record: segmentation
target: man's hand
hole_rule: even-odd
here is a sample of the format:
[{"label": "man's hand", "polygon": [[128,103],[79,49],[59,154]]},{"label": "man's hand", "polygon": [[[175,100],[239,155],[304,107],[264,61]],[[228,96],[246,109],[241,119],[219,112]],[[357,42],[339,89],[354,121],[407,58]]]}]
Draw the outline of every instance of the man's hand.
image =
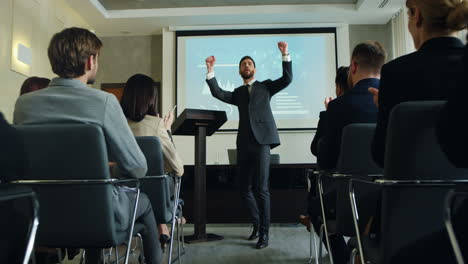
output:
[{"label": "man's hand", "polygon": [[288,46],[287,42],[281,41],[282,42],[278,42],[278,47],[282,54],[282,55],[286,55],[290,54],[288,52]]},{"label": "man's hand", "polygon": [[329,102],[333,100],[333,98],[331,97],[327,97],[327,99],[326,97],[324,101],[325,109],[328,109],[328,106]]},{"label": "man's hand", "polygon": [[375,105],[376,105],[378,109],[379,107],[378,99],[379,95],[379,90],[375,88],[372,87],[368,88],[368,90],[373,96],[373,101]]},{"label": "man's hand", "polygon": [[211,57],[208,57],[205,61],[207,68],[208,72],[213,72],[214,65],[216,61],[215,57],[213,56],[209,56]]}]

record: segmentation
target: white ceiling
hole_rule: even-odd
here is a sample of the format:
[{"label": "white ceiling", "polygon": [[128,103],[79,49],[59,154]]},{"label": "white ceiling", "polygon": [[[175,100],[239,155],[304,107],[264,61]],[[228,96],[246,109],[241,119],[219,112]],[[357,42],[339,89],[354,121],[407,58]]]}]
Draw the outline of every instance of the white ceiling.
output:
[{"label": "white ceiling", "polygon": [[[163,27],[190,28],[220,28],[279,27],[305,27],[319,25],[326,26],[340,24],[386,24],[404,4],[405,0],[367,0],[331,0],[327,1],[321,0],[79,0],[66,0],[81,16],[89,22],[93,30],[100,36],[145,35],[160,34]],[[245,4],[241,6],[237,5],[225,6],[233,2]],[[193,5],[208,5],[208,7],[193,7]],[[387,2],[383,8],[378,8],[383,2]],[[171,7],[174,6],[181,6],[182,2],[188,4],[181,7]],[[294,2],[302,4],[290,4]],[[163,8],[157,6],[169,6]]]},{"label": "white ceiling", "polygon": [[99,0],[103,7],[108,10],[144,9],[165,8],[197,7],[227,6],[240,6],[263,5],[286,5],[309,4],[355,4],[358,0]]}]

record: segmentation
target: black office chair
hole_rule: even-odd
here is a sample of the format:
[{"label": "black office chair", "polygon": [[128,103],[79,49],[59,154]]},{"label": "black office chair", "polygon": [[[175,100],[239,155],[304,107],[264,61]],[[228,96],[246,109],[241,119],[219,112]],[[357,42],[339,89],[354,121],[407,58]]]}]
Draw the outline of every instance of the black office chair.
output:
[{"label": "black office chair", "polygon": [[[104,135],[100,127],[89,124],[53,124],[43,125],[15,126],[23,141],[28,162],[24,178],[14,183],[30,186],[36,193],[41,206],[41,224],[37,233],[36,245],[52,248],[74,248],[97,249],[113,247],[124,243],[128,245],[125,262],[127,264],[139,195],[139,189],[119,186],[125,184],[138,184],[137,180],[119,180],[110,178],[107,151]],[[114,206],[123,198],[121,191],[130,198],[134,196],[134,202],[123,212],[129,214],[128,223],[118,223],[118,207]]]},{"label": "black office chair", "polygon": [[[375,128],[375,124],[355,124],[347,125],[343,130],[340,153],[338,160],[337,167],[335,172],[321,173],[318,179],[318,192],[321,204],[323,224],[321,228],[325,233],[329,245],[328,237],[331,233],[338,235],[352,237],[361,234],[356,234],[354,225],[352,212],[350,207],[349,182],[352,177],[358,177],[367,178],[371,180],[382,176],[382,169],[376,165],[372,158],[370,150],[373,136]],[[356,187],[359,191],[356,196],[357,202],[360,206],[360,216],[357,222],[362,229],[367,223],[375,211],[378,195],[380,191],[378,187],[367,184],[360,184]],[[336,185],[336,201],[333,205],[336,217],[333,219],[327,219],[326,212],[329,208],[325,205],[323,197],[324,183],[324,176],[328,182]],[[321,253],[321,243],[320,245],[319,256]],[[333,251],[330,255],[331,263]],[[353,255],[357,252],[353,250]]]},{"label": "black office chair", "polygon": [[[14,186],[10,184],[0,184],[0,210],[2,214],[0,221],[1,236],[0,237],[0,263],[17,263],[19,257],[23,257],[19,263],[28,264],[32,255],[37,229],[39,224],[39,204],[35,193],[29,188],[25,186]],[[28,200],[28,204],[32,207],[27,212],[24,212],[26,207],[23,200]]]},{"label": "black office chair", "polygon": [[[385,160],[384,179],[378,179],[374,181],[383,187],[382,193],[380,242],[378,256],[379,263],[411,263],[422,261],[422,257],[429,257],[430,261],[437,261],[438,257],[442,258],[441,263],[455,263],[453,255],[448,249],[450,245],[444,226],[443,211],[445,198],[449,190],[453,188],[457,182],[462,182],[468,178],[468,171],[463,169],[457,169],[448,161],[438,144],[435,132],[435,126],[442,108],[445,102],[437,101],[418,102],[407,102],[397,105],[391,113],[387,136]],[[361,256],[361,262],[365,263],[368,258],[364,255],[366,248]],[[354,193],[352,180],[350,186],[351,199]],[[353,206],[354,213],[359,213]],[[361,248],[363,241],[358,241]]]},{"label": "black office chair", "polygon": [[182,205],[179,198],[181,183],[181,177],[173,175],[169,175],[164,172],[164,165],[161,144],[158,138],[153,136],[147,136],[145,137],[136,137],[137,142],[146,158],[148,167],[147,177],[140,179],[141,189],[149,198],[154,209],[155,216],[157,223],[171,224],[171,237],[168,258],[168,263],[172,263],[172,257],[175,228],[177,228],[177,239],[178,255],[177,260],[181,261],[181,249],[180,240],[183,244],[183,226],[178,219],[182,214]]}]

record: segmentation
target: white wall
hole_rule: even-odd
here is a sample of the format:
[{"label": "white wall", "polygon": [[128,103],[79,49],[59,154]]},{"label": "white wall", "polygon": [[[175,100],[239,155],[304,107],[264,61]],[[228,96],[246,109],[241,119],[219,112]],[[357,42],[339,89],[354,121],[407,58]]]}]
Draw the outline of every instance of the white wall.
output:
[{"label": "white wall", "polygon": [[151,75],[152,71],[152,61],[151,36],[134,36],[130,37],[102,37],[103,47],[100,54],[99,63],[99,69],[94,87],[100,89],[101,87],[101,83],[124,83],[134,74],[139,73],[147,75]]},{"label": "white wall", "polygon": [[[272,153],[280,153],[281,163],[312,163],[316,162],[315,157],[310,154],[310,144],[314,136],[314,132],[310,131],[304,132],[280,132],[281,146],[273,149]],[[175,102],[175,32],[164,28],[162,38],[163,42],[162,63],[164,66],[162,72],[162,82],[163,110],[164,114],[170,111]],[[236,133],[217,133],[207,139],[207,164],[228,164],[227,149],[236,149]],[[338,61],[339,65],[345,65],[349,64],[350,57],[349,50],[349,38],[348,25],[336,24],[337,29]],[[186,136],[174,136],[175,143],[185,164],[194,164],[194,137]],[[311,100],[324,100],[321,98],[311,98]],[[184,109],[179,109],[179,114],[180,112]]]},{"label": "white wall", "polygon": [[[80,27],[89,28],[89,24],[74,11],[62,0],[0,0],[0,79],[1,83],[0,90],[0,110],[5,116],[7,120],[11,122],[13,114],[14,106],[16,100],[19,95],[20,86],[27,77],[10,70],[10,65],[12,50],[12,36],[18,37],[26,39],[30,43],[26,43],[32,50],[32,56],[31,76],[38,76],[50,78],[54,77],[47,56],[47,49],[50,39],[54,33],[66,27],[76,26]],[[13,27],[13,21],[15,18],[15,24],[21,23],[22,27]]]}]

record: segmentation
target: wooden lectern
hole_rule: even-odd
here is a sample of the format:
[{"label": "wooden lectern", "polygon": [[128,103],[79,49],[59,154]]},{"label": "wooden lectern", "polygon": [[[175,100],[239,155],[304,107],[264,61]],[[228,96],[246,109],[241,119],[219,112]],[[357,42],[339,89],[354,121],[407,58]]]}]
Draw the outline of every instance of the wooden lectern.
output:
[{"label": "wooden lectern", "polygon": [[222,236],[206,233],[206,224],[207,220],[206,213],[206,136],[210,136],[216,132],[227,120],[225,111],[219,111],[192,109],[185,109],[178,117],[173,124],[172,129],[174,135],[195,135],[195,141],[194,196],[194,235],[184,237],[187,243],[208,242],[206,241],[223,240]]}]

